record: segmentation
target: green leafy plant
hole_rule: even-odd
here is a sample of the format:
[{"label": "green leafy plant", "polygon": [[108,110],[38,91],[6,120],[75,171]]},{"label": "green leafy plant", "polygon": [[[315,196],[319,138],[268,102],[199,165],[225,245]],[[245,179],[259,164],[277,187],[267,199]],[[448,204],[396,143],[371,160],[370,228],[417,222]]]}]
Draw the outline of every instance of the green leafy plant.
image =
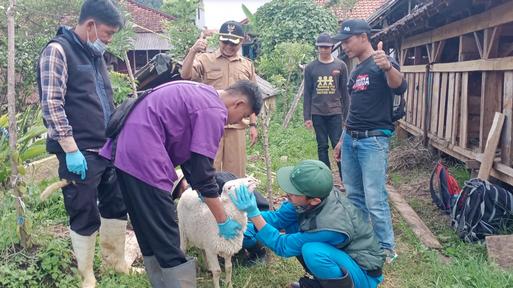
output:
[{"label": "green leafy plant", "polygon": [[120,104],[132,94],[132,90],[129,76],[127,74],[119,73],[114,71],[110,71],[109,73],[112,87],[113,91],[113,98],[115,106]]},{"label": "green leafy plant", "polygon": [[17,125],[18,129],[17,133],[18,137],[17,142],[17,151],[11,152],[9,147],[8,140],[9,135],[7,131],[8,123],[7,114],[0,116],[0,187],[4,187],[10,175],[11,169],[9,159],[11,153],[14,153],[15,157],[18,157],[18,163],[20,163],[19,172],[23,175],[25,170],[22,164],[23,163],[36,159],[46,154],[46,141],[43,137],[47,130],[42,121],[41,111],[37,107],[32,107],[17,115]]},{"label": "green leafy plant", "polygon": [[168,0],[164,2],[161,10],[177,18],[173,21],[169,21],[165,24],[171,47],[170,52],[175,59],[183,59],[185,56],[188,50],[196,41],[200,33],[199,29],[196,27],[195,22],[196,11],[199,1],[197,0]]},{"label": "green leafy plant", "polygon": [[273,50],[276,45],[283,42],[300,42],[313,43],[318,35],[323,32],[333,33],[336,32],[338,26],[336,17],[327,8],[319,6],[310,0],[274,0],[258,8],[255,14],[255,28],[258,33],[262,43],[263,54]]},{"label": "green leafy plant", "polygon": [[289,101],[292,96],[290,92],[296,92],[297,89],[293,88],[298,86],[302,78],[302,71],[299,65],[308,63],[314,58],[314,48],[312,44],[302,43],[285,42],[277,45],[274,50],[261,56],[258,61],[258,72],[266,78],[270,80],[272,84],[279,88],[283,92],[279,97],[279,110],[285,113],[287,112]]}]

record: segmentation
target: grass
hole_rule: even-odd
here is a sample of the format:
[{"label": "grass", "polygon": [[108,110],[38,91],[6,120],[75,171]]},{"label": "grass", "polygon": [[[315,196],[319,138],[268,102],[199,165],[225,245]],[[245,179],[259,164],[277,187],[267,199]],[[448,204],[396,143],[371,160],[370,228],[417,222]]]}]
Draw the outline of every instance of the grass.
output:
[{"label": "grass", "polygon": [[[393,210],[393,219],[399,258],[391,265],[385,265],[385,280],[381,287],[389,288],[402,287],[441,287],[445,288],[488,287],[513,287],[513,272],[503,271],[487,261],[485,246],[478,244],[468,244],[460,241],[450,227],[447,216],[442,214],[431,203],[427,185],[430,174],[430,165],[391,174],[390,180],[404,196],[409,203],[435,234],[443,245],[440,253],[425,249],[404,221]],[[43,188],[54,179],[29,188],[26,201],[28,216],[32,224],[32,237],[35,245],[33,249],[23,251],[16,245],[17,241],[13,198],[4,193],[0,195],[0,287],[77,287],[76,265],[72,256],[69,239],[66,233],[67,218],[60,193],[56,193],[44,203],[39,202],[38,195]],[[271,127],[271,147],[272,165],[274,173],[279,167],[294,164],[303,159],[315,159],[317,155],[315,138],[313,132],[306,130],[297,119],[288,129],[283,129],[280,122],[275,120]],[[268,262],[249,267],[234,266],[233,277],[234,287],[256,288],[261,287],[268,288],[283,287],[287,284],[298,279],[303,273],[302,268],[295,259],[285,259],[274,256]],[[95,258],[95,272],[99,287],[150,287],[146,275],[120,275],[110,272],[102,272],[99,250]],[[248,171],[265,183],[265,171],[263,161],[263,146],[259,143],[248,150]],[[207,271],[204,259],[197,250],[191,250],[190,254],[198,256],[201,268],[198,278],[198,287],[203,288],[212,287],[211,278]],[[450,170],[462,185],[469,176],[468,172],[462,165],[451,163]],[[273,189],[275,197],[282,193],[274,182]],[[142,267],[142,263],[138,262],[137,266]]]}]

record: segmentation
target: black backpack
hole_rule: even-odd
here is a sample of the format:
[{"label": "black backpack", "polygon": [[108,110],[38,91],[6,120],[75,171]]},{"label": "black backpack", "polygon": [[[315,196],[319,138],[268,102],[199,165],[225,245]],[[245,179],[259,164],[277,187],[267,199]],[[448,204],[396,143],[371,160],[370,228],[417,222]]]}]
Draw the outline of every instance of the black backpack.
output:
[{"label": "black backpack", "polygon": [[403,94],[399,95],[394,95],[393,111],[392,116],[392,122],[395,122],[405,117],[406,113],[406,105],[405,100]]},{"label": "black backpack", "polygon": [[449,215],[456,202],[461,192],[461,189],[457,181],[444,164],[440,160],[435,167],[432,173],[430,180],[430,191],[433,203],[444,212]]},{"label": "black backpack", "polygon": [[452,220],[452,225],[459,237],[467,242],[474,242],[482,240],[487,236],[497,234],[509,226],[513,224],[513,194],[501,187],[494,185],[489,182],[477,178],[467,181],[457,201],[457,203],[453,208],[451,216]]}]

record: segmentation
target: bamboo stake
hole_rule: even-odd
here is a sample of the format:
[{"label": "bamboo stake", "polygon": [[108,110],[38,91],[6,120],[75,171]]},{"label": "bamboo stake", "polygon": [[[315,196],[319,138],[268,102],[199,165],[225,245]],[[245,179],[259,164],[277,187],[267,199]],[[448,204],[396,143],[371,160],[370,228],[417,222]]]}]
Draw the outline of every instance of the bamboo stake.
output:
[{"label": "bamboo stake", "polygon": [[293,116],[298,104],[300,99],[303,94],[304,90],[304,79],[303,79],[300,86],[298,91],[294,98],[290,108],[285,117],[283,125],[284,128],[288,128],[288,126]]},{"label": "bamboo stake", "polygon": [[19,186],[20,176],[18,170],[19,158],[16,147],[17,140],[16,135],[17,128],[16,117],[15,79],[15,16],[16,0],[9,0],[10,5],[6,12],[7,17],[8,35],[8,67],[7,71],[8,75],[7,97],[8,105],[9,131],[9,139],[11,170],[11,186],[13,195],[16,200],[17,227],[19,232],[21,246],[27,249],[30,245],[30,238],[27,232],[23,199],[23,194]]},{"label": "bamboo stake", "polygon": [[124,54],[124,61],[125,61],[128,72],[129,78],[131,82],[133,95],[134,98],[137,98],[137,88],[133,72],[131,66],[129,58],[128,59],[127,51],[125,51]]},{"label": "bamboo stake", "polygon": [[263,143],[266,172],[266,189],[271,210],[274,210],[272,190],[272,172],[271,159],[269,145],[269,129],[271,118],[271,110],[268,103],[264,103],[264,114],[263,129],[264,145]]}]

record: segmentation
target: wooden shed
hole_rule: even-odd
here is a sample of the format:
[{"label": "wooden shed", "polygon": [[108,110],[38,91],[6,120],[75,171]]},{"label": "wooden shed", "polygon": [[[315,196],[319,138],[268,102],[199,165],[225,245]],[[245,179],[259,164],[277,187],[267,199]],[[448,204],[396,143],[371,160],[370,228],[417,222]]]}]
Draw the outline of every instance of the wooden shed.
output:
[{"label": "wooden shed", "polygon": [[496,111],[504,113],[505,119],[497,156],[490,176],[513,185],[513,51],[513,0],[391,0],[369,19],[372,28],[380,31],[373,36],[373,42],[383,41],[387,50],[398,59],[409,85],[405,98],[407,105],[407,116],[399,122],[399,126],[412,134],[425,137],[432,146],[452,156],[468,163],[472,160],[480,161],[493,120]]}]

